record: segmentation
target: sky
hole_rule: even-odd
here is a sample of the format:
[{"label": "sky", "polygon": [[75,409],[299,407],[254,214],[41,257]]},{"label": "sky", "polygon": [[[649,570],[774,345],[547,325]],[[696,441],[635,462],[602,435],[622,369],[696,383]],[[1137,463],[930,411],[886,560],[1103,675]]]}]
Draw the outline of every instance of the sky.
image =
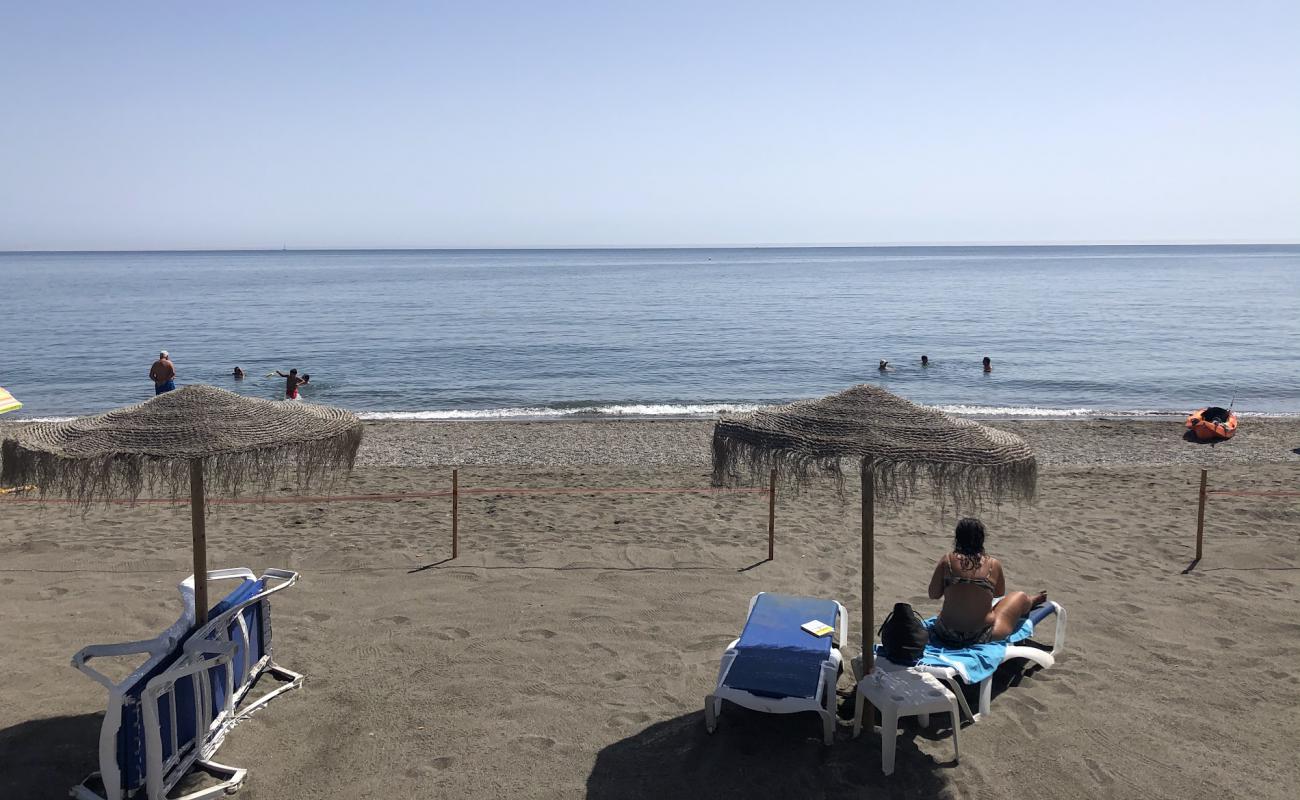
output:
[{"label": "sky", "polygon": [[1300,2],[1098,1],[1070,3],[913,0],[838,2],[537,2],[84,2],[0,0],[0,250],[644,246],[796,244],[1132,242],[1297,242],[1300,231]]}]

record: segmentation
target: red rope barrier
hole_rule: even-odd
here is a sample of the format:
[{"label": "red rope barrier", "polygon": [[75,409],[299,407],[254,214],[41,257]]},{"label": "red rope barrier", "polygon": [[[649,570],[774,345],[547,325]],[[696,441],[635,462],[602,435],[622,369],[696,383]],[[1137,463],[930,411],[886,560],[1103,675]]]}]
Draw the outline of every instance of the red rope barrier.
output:
[{"label": "red rope barrier", "polygon": [[[562,494],[732,494],[768,493],[768,489],[760,488],[725,489],[685,487],[652,487],[638,488],[604,487],[491,487],[487,488],[459,489],[459,494],[492,494],[515,495]],[[230,498],[208,498],[208,503],[222,505],[392,501],[446,497],[452,496],[451,490],[344,495]],[[44,498],[27,496],[5,495],[0,503],[36,503],[73,504],[79,501],[64,498]],[[153,504],[188,505],[188,499],[145,498],[134,500],[115,499],[107,502],[114,505]]]}]

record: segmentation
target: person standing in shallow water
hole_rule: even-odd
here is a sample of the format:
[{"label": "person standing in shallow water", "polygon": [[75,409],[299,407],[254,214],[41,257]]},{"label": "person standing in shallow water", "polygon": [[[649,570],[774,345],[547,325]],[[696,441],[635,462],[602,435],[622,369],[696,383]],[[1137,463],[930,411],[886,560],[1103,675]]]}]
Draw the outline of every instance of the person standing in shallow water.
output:
[{"label": "person standing in shallow water", "polygon": [[983,372],[988,373],[992,371],[991,363],[991,359],[985,355],[982,362],[983,366]]},{"label": "person standing in shallow water", "polygon": [[154,362],[148,375],[155,385],[155,396],[176,389],[174,379],[176,375],[175,365],[170,360],[168,351],[164,350],[159,353],[159,358]]},{"label": "person standing in shallow water", "polygon": [[285,390],[285,399],[294,400],[299,399],[298,388],[308,382],[309,378],[299,378],[297,368],[292,368],[287,375],[276,370],[275,375],[286,379]]}]

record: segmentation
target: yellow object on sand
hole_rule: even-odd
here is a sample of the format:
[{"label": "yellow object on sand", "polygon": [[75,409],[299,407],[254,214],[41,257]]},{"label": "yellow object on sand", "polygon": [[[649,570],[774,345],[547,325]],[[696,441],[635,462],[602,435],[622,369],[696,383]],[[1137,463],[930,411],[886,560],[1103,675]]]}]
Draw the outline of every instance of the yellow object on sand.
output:
[{"label": "yellow object on sand", "polygon": [[20,486],[6,488],[0,487],[0,495],[38,490],[38,487],[34,485],[24,485]]},{"label": "yellow object on sand", "polygon": [[0,387],[0,414],[20,409],[23,405],[15,397],[2,387]]}]

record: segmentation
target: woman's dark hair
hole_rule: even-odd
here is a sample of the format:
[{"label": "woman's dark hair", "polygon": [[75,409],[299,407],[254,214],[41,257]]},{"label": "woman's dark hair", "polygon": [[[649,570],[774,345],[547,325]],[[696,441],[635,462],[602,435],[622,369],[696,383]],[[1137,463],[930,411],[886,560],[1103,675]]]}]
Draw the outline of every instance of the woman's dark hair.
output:
[{"label": "woman's dark hair", "polygon": [[954,552],[962,556],[977,560],[984,554],[985,528],[981,521],[975,518],[966,517],[959,520],[955,529]]}]

